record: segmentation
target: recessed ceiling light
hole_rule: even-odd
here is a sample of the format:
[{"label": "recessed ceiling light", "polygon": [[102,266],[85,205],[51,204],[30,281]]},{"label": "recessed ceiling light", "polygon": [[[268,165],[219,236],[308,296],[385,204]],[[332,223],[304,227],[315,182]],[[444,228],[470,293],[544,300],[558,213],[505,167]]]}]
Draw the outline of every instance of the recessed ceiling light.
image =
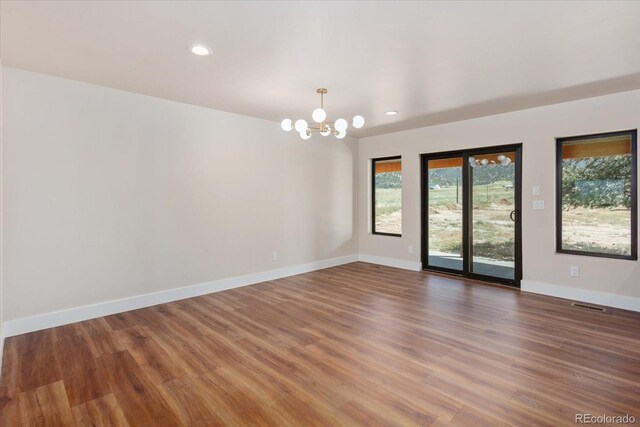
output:
[{"label": "recessed ceiling light", "polygon": [[386,110],[385,115],[390,116],[397,115],[398,113],[398,111],[392,110],[388,111],[387,112]]},{"label": "recessed ceiling light", "polygon": [[201,44],[193,44],[189,46],[188,45],[188,50],[192,53],[198,56],[206,56],[211,55],[212,51],[208,46]]}]

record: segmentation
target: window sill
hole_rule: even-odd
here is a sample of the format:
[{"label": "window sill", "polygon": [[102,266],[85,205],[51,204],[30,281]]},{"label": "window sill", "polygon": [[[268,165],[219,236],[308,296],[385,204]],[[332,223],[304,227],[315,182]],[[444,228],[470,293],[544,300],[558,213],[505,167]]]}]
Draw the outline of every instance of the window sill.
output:
[{"label": "window sill", "polygon": [[372,232],[369,234],[374,235],[384,236],[397,237],[402,237],[402,235],[400,234],[389,233],[377,232]]}]

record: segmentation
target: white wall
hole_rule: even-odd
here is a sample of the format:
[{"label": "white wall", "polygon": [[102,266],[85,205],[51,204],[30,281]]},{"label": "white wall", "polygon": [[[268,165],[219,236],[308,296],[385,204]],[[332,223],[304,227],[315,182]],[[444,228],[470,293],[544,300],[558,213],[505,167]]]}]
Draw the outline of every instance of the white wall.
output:
[{"label": "white wall", "polygon": [[[357,253],[354,200],[358,142],[330,139],[302,141],[296,133],[284,133],[276,123],[4,67],[4,245],[5,321],[59,310]],[[272,251],[279,251],[278,262],[272,262]]]},{"label": "white wall", "polygon": [[0,374],[2,369],[4,338],[4,317],[3,274],[3,196],[3,192],[2,188],[4,183],[3,176],[3,113],[3,92],[2,90],[3,74],[2,62],[0,58]]},{"label": "white wall", "polygon": [[[296,134],[284,134],[276,123],[4,67],[2,85],[4,158],[3,163],[3,295],[0,318],[10,322],[46,313],[359,253],[362,259],[418,268],[420,257],[420,153],[523,142],[523,210],[524,288],[548,286],[544,292],[586,300],[600,294],[640,300],[640,268],[637,262],[554,254],[554,137],[639,127],[640,90],[483,118],[344,142],[314,139],[303,143]],[[403,158],[403,237],[373,236],[369,233],[369,158],[402,154]],[[532,211],[532,185],[540,185],[547,210]],[[569,264],[581,267],[581,278],[568,278]],[[279,251],[279,261],[271,261],[273,251]]]},{"label": "white wall", "polygon": [[[469,148],[517,143],[523,142],[523,289],[546,289],[545,293],[577,299],[596,301],[640,310],[640,300],[627,297],[640,297],[640,262],[619,260],[555,254],[555,212],[554,179],[555,137],[640,128],[640,91],[622,93],[419,129],[364,138],[359,142],[359,237],[361,254],[405,260],[419,267],[420,257],[420,154]],[[370,234],[370,196],[369,163],[371,158],[402,154],[403,166],[403,232],[401,238]],[[532,188],[539,184],[546,209],[533,211],[532,206]],[[569,265],[580,266],[581,278],[569,278]],[[408,254],[408,246],[413,246],[414,254]]]}]

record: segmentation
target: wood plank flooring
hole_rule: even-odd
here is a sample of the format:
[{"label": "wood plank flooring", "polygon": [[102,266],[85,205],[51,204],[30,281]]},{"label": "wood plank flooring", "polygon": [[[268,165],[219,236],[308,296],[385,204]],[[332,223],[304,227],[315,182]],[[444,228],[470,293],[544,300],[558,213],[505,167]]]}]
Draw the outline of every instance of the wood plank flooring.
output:
[{"label": "wood plank flooring", "polygon": [[32,333],[6,339],[0,391],[0,426],[60,425],[97,426],[333,425],[534,426],[574,425],[576,412],[613,415],[634,414],[640,423],[640,314],[610,309],[604,313],[572,307],[568,301],[431,274],[356,263]]}]

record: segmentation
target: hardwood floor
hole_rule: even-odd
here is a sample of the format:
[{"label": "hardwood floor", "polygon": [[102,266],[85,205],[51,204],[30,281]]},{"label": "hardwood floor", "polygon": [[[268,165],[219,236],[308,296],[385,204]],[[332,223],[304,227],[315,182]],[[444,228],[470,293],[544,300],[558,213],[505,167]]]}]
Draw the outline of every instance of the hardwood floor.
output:
[{"label": "hardwood floor", "polygon": [[424,273],[356,263],[10,338],[6,340],[1,384],[0,421],[1,426],[62,425],[94,426],[215,425],[468,425],[573,426],[576,412],[613,415],[632,414],[640,421],[640,314],[609,309],[604,313],[572,307],[568,301]]}]

